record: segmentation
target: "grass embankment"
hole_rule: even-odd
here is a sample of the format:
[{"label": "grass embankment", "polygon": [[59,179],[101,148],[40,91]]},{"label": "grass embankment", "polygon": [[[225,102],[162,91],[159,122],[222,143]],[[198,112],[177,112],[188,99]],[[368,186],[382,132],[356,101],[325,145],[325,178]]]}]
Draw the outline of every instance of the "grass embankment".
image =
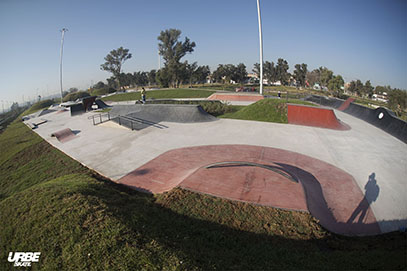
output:
[{"label": "grass embankment", "polygon": [[[281,99],[264,99],[248,106],[234,106],[233,109],[234,112],[224,114],[218,117],[222,118],[226,118],[246,120],[250,120],[270,122],[283,123],[288,123],[287,118],[287,100]],[[299,100],[288,100],[288,103],[308,105],[315,106],[314,104],[306,102]]]},{"label": "grass embankment", "polygon": [[8,251],[41,251],[40,263],[33,263],[33,270],[164,270],[255,269],[394,269],[406,268],[406,233],[393,233],[378,237],[350,238],[333,235],[321,228],[309,214],[280,210],[221,199],[178,189],[156,196],[140,193],[106,180],[52,147],[20,122],[14,122],[0,137],[0,222],[0,266],[6,270],[12,269],[12,263],[7,262]]},{"label": "grass embankment", "polygon": [[[202,90],[192,89],[167,89],[163,90],[159,90],[147,91],[146,95],[147,99],[157,99],[178,98],[206,98],[215,92],[213,91]],[[140,92],[131,92],[127,93],[117,94],[110,96],[102,98],[103,101],[123,101],[140,100],[141,96]]]}]

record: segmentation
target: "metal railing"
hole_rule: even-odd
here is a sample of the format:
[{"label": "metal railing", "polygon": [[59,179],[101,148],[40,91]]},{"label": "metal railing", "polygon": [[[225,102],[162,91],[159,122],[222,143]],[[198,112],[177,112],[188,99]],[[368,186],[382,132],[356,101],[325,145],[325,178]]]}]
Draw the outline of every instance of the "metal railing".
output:
[{"label": "metal railing", "polygon": [[[108,121],[112,118],[110,118],[110,113],[108,112],[104,114],[91,115],[93,116],[88,117],[88,119],[92,119],[93,125],[101,124],[102,123],[106,121]],[[107,116],[107,117],[105,120],[104,118]],[[99,122],[96,121],[100,120],[99,121]]]}]

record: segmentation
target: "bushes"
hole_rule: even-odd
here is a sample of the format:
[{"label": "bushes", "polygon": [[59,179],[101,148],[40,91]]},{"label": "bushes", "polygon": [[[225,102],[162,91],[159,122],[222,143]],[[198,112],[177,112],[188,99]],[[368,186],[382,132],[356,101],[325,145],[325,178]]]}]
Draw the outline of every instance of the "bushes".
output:
[{"label": "bushes", "polygon": [[77,92],[71,93],[67,95],[63,98],[63,102],[72,101],[74,101],[80,98],[88,97],[91,95],[88,92],[84,91],[81,91]]},{"label": "bushes", "polygon": [[208,113],[214,116],[217,116],[225,114],[233,111],[232,106],[225,104],[224,104],[219,101],[186,101],[166,100],[162,100],[158,101],[152,101],[147,103],[160,104],[198,104]]}]

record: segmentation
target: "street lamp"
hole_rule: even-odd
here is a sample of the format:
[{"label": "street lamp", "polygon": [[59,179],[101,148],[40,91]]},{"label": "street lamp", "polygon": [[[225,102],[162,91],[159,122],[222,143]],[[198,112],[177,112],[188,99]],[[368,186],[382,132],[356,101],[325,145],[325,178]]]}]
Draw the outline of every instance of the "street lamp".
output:
[{"label": "street lamp", "polygon": [[61,30],[62,34],[61,40],[60,57],[60,83],[61,99],[61,103],[62,105],[63,94],[62,77],[62,63],[63,51],[64,35],[67,30],[68,32],[68,29],[64,28]]},{"label": "street lamp", "polygon": [[260,52],[260,94],[263,94],[263,52],[262,35],[261,18],[260,5],[259,0],[257,0],[258,19],[259,27],[259,34]]}]

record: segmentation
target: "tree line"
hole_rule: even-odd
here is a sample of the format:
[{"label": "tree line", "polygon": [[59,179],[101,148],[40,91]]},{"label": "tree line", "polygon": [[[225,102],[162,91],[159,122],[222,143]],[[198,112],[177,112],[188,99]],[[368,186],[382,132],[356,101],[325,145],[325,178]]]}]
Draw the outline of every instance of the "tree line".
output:
[{"label": "tree line", "polygon": [[[111,77],[107,79],[107,85],[100,81],[93,87],[97,89],[105,88],[112,92],[118,89],[123,89],[127,86],[132,87],[151,85],[158,85],[162,87],[170,87],[177,88],[181,85],[201,83],[206,83],[208,76],[212,82],[225,84],[232,82],[243,84],[248,82],[248,74],[245,64],[241,63],[237,65],[229,64],[221,64],[211,73],[209,66],[200,66],[195,62],[182,61],[183,57],[193,52],[196,44],[187,37],[180,41],[181,31],[177,29],[168,29],[161,32],[157,38],[159,51],[164,61],[164,67],[158,70],[142,71],[131,73],[122,73],[122,64],[133,56],[128,49],[121,47],[112,51],[104,58],[105,62],[101,65],[101,69],[112,73]],[[288,72],[290,67],[288,61],[279,57],[276,62],[264,61],[263,66],[263,78],[270,84],[276,83],[286,86],[293,86],[328,90],[337,97],[344,97],[344,92],[361,97],[372,98],[373,94],[387,93],[389,97],[389,103],[392,109],[402,108],[406,109],[406,91],[380,86],[374,88],[369,79],[363,84],[359,79],[350,82],[346,87],[342,76],[325,67],[312,70],[308,70],[308,65],[304,63],[294,65],[293,73]],[[252,72],[260,78],[260,64],[255,62]]]}]

